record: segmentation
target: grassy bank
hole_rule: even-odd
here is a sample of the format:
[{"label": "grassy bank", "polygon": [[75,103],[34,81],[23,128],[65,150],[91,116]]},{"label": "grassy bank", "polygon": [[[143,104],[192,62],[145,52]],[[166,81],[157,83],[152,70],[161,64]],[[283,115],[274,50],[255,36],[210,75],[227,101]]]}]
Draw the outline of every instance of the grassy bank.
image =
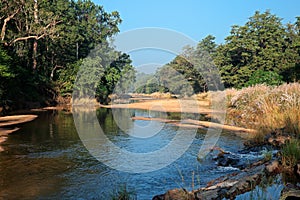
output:
[{"label": "grassy bank", "polygon": [[[285,84],[278,86],[274,86],[258,85],[237,90],[233,89],[226,89],[226,98],[227,110],[226,123],[237,126],[256,130],[257,132],[252,144],[261,144],[272,141],[276,141],[278,145],[282,147],[282,162],[285,166],[292,167],[300,160],[300,83],[292,83],[290,84]],[[206,99],[204,98],[210,99],[210,101],[224,101],[218,98],[220,92],[212,92],[210,93],[198,95],[198,98]]]},{"label": "grassy bank", "polygon": [[[259,132],[265,134],[276,131],[279,129],[283,129],[292,136],[299,137],[300,135],[300,83],[293,83],[291,84],[285,84],[278,86],[274,86],[258,85],[237,90],[235,89],[228,89],[224,91],[226,94],[226,104],[227,110],[226,123],[229,124],[258,130]],[[216,103],[223,103],[224,99],[219,98],[221,92],[210,92],[197,95],[197,100],[205,100]]]}]

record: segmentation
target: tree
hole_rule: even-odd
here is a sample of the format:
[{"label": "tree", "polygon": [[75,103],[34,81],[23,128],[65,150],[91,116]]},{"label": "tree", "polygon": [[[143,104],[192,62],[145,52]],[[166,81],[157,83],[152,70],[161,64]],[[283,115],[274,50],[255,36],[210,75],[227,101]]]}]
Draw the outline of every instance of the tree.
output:
[{"label": "tree", "polygon": [[217,73],[214,67],[213,61],[213,57],[215,56],[217,44],[215,42],[215,36],[209,35],[201,40],[196,47],[187,46],[183,50],[182,54],[178,56],[168,64],[158,71],[157,74],[161,83],[164,85],[169,85],[169,90],[176,94],[180,94],[193,95],[191,94],[207,91],[209,88],[212,89],[213,79],[216,79],[215,75]]},{"label": "tree", "polygon": [[285,79],[283,79],[287,82],[294,82],[300,80],[300,17],[296,17],[296,22],[293,24],[287,24],[287,26],[286,31],[288,36],[286,40],[287,42],[286,46],[286,50],[285,57],[286,55],[286,60],[290,60],[292,62],[289,62],[290,65],[282,74]]},{"label": "tree", "polygon": [[[18,88],[15,99],[18,100],[18,95],[30,101],[35,100],[44,101],[43,96],[46,96],[50,93],[57,92],[52,90],[57,82],[62,90],[62,94],[69,93],[71,85],[74,81],[75,72],[78,72],[78,65],[81,65],[81,60],[89,55],[90,51],[98,45],[106,43],[108,38],[118,32],[118,25],[121,21],[118,12],[114,12],[108,13],[104,11],[103,7],[95,4],[90,0],[33,0],[29,1],[19,0],[4,0],[0,2],[0,26],[1,32],[0,38],[2,48],[7,51],[14,62],[13,69],[18,71],[16,80],[13,84],[14,88]],[[31,98],[38,95],[31,93],[39,93],[40,98]],[[52,94],[50,98],[54,98],[57,94]],[[22,69],[15,67],[20,65]]]},{"label": "tree", "polygon": [[0,47],[0,104],[2,104],[5,92],[6,92],[6,89],[4,87],[7,83],[9,79],[13,78],[15,76],[13,72],[12,72],[10,68],[11,66],[11,57],[9,57],[5,51]]},{"label": "tree", "polygon": [[281,22],[282,20],[268,11],[261,13],[257,11],[244,26],[238,26],[236,25],[232,27],[231,33],[225,40],[225,44],[219,46],[217,50],[215,61],[221,72],[224,84],[228,87],[243,87],[248,81],[251,76],[256,70],[271,71],[280,74],[284,73],[290,66],[291,60],[287,59],[286,55],[287,47],[287,39],[288,37],[284,26]]}]

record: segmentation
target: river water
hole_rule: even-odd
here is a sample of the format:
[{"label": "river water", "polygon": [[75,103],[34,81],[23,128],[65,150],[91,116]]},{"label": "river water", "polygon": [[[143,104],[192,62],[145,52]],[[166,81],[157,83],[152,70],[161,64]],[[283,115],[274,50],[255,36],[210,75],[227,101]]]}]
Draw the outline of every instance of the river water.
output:
[{"label": "river water", "polygon": [[[138,199],[144,200],[151,199],[155,195],[163,193],[170,189],[183,187],[189,190],[206,185],[207,181],[238,170],[230,167],[218,167],[211,159],[197,160],[197,154],[207,131],[199,130],[189,149],[177,160],[166,167],[158,170],[146,173],[130,173],[118,171],[109,167],[95,159],[84,146],[77,133],[72,114],[61,111],[46,111],[37,113],[39,117],[32,122],[22,125],[20,130],[8,136],[8,140],[1,144],[4,151],[0,153],[0,199],[105,199],[109,199],[114,192],[124,185],[131,191],[135,192]],[[106,136],[116,145],[129,151],[144,153],[159,149],[168,144],[178,130],[176,126],[156,121],[131,120],[129,116],[153,116],[160,117],[162,113],[139,110],[118,110],[118,118],[123,120],[116,120],[111,109],[97,109],[97,116],[100,124]],[[217,145],[227,151],[236,152],[243,147],[243,140],[231,133],[223,132],[218,141]],[[157,135],[147,138],[137,138],[126,134],[133,131],[137,127],[147,127],[143,130],[154,131],[155,127],[161,127]],[[164,117],[173,118],[178,118],[178,114],[165,113]],[[106,151],[103,156],[118,158]],[[197,114],[189,117],[198,118]]]}]

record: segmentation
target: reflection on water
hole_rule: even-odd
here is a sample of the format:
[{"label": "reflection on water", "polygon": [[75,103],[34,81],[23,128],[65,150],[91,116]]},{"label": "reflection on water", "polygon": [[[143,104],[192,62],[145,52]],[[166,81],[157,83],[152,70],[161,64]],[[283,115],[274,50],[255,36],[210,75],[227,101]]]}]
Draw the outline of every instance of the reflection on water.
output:
[{"label": "reflection on water", "polygon": [[[199,131],[187,152],[179,159],[167,167],[157,171],[141,174],[131,174],[114,170],[101,163],[91,156],[82,143],[76,131],[72,115],[62,112],[50,111],[39,113],[39,118],[32,122],[23,125],[19,131],[9,136],[6,142],[1,145],[4,151],[0,153],[0,199],[32,199],[36,198],[43,199],[64,199],[68,198],[77,199],[107,199],[115,189],[124,183],[130,188],[136,191],[139,199],[151,199],[154,195],[164,193],[167,189],[182,187],[190,189],[193,184],[197,187],[205,185],[210,180],[230,172],[234,169],[217,167],[215,163],[202,161],[203,163],[197,162],[197,155],[206,132]],[[172,117],[172,114],[149,111],[118,109],[114,113],[109,109],[98,109],[96,113],[105,135],[116,145],[132,152],[148,152],[160,149],[171,141],[178,127],[156,121],[135,121],[130,118],[134,116],[144,116],[165,118]],[[223,134],[217,144],[226,150],[235,152],[242,147],[242,140],[231,134]],[[117,159],[117,155],[110,155],[109,151],[102,155]],[[146,126],[149,133],[140,133],[141,128],[145,131]],[[194,178],[195,183],[191,182]],[[154,165],[158,163],[150,163]]]}]

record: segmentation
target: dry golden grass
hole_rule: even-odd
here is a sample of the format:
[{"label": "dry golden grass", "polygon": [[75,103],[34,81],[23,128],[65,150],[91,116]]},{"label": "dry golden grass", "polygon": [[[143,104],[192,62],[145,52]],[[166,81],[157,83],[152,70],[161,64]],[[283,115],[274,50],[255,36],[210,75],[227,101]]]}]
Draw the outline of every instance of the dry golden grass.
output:
[{"label": "dry golden grass", "polygon": [[261,135],[258,137],[263,137],[264,134],[269,133],[278,129],[282,129],[294,136],[300,136],[300,83],[293,83],[291,84],[284,84],[278,87],[274,87],[263,85],[258,85],[242,89],[237,91],[233,90],[227,92],[227,123],[258,130]]}]

